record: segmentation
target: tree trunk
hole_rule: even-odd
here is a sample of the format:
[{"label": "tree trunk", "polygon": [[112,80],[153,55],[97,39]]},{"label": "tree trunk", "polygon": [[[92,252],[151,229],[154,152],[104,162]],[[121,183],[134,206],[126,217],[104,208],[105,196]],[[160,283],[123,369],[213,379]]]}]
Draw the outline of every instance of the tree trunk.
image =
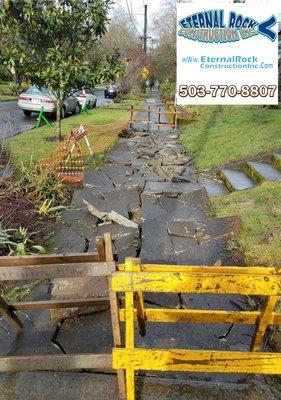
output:
[{"label": "tree trunk", "polygon": [[62,141],[61,123],[61,103],[62,105],[61,99],[57,99],[56,104],[56,135],[58,140],[61,141]]}]

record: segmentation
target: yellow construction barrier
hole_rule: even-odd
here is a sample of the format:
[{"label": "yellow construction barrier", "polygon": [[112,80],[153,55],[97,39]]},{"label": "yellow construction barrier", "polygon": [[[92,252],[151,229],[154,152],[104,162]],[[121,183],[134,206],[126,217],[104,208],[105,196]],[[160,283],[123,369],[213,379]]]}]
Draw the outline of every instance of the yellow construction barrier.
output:
[{"label": "yellow construction barrier", "polygon": [[[245,268],[237,267],[202,267],[162,265],[142,265],[138,259],[127,259],[125,266],[119,266],[119,272],[113,274],[111,281],[111,291],[116,292],[125,292],[125,309],[120,309],[120,320],[125,322],[125,348],[113,348],[113,369],[126,370],[126,388],[127,400],[135,400],[135,370],[153,371],[203,372],[222,373],[281,374],[281,353],[271,353],[259,352],[268,325],[281,325],[281,313],[274,312],[278,299],[281,293],[281,269],[256,267]],[[255,333],[252,340],[251,351],[245,352],[168,349],[153,349],[135,348],[135,321],[137,317],[142,326],[147,322],[176,323],[222,324],[227,323],[256,325]],[[189,310],[144,308],[143,292],[172,293],[180,293],[263,296],[267,297],[262,311]],[[135,299],[138,303],[135,309]]]}]

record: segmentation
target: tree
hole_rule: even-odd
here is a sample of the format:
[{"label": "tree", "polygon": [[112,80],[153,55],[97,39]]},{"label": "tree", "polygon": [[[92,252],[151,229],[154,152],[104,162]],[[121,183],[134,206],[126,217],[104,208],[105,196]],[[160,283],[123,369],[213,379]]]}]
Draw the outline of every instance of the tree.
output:
[{"label": "tree", "polygon": [[[98,41],[106,32],[109,21],[108,15],[112,0],[4,0],[0,10],[1,51],[1,58],[13,68],[17,62],[17,72],[33,84],[39,87],[45,87],[55,96],[57,113],[56,128],[57,137],[61,140],[61,109],[63,101],[67,98],[74,89],[78,89],[83,85],[91,84],[100,79],[105,75],[110,73],[108,59],[97,68],[93,69],[86,57],[89,51],[96,45]],[[115,62],[116,58],[111,58],[111,62]]]},{"label": "tree", "polygon": [[153,24],[153,31],[156,42],[156,45],[151,55],[151,70],[153,75],[160,83],[169,80],[175,82],[176,76],[176,28],[176,0],[162,0],[160,11],[154,19]]},{"label": "tree", "polygon": [[128,16],[128,11],[121,6],[119,6],[114,11],[107,34],[101,39],[103,51],[110,57],[116,53],[120,54],[120,58],[124,61],[125,72],[117,81],[119,88],[119,95],[125,95],[134,90],[140,90],[141,85],[140,72],[142,68],[146,65],[146,57],[142,49],[142,43],[139,32],[136,29],[132,21]]}]

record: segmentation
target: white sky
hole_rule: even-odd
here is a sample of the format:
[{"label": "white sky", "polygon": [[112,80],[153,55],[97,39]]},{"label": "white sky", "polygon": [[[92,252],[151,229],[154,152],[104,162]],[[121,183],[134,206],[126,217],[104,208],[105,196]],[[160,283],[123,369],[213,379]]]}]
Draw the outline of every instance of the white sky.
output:
[{"label": "white sky", "polygon": [[115,0],[116,2],[115,8],[119,6],[117,5],[122,5],[127,11],[127,1],[129,6],[133,11],[133,14],[143,14],[141,15],[134,15],[134,17],[139,25],[137,25],[138,28],[141,33],[141,26],[143,30],[144,18],[144,7],[145,1],[148,6],[148,22],[151,21],[153,14],[157,12],[160,8],[161,0],[126,0]]},{"label": "white sky", "polygon": [[[116,2],[115,8],[116,7],[121,4],[127,11],[127,3],[132,10],[134,14],[143,14],[141,15],[134,15],[134,18],[137,22],[136,21],[136,25],[140,33],[142,33],[143,27],[144,15],[143,17],[144,9],[145,2],[148,6],[148,22],[150,22],[154,13],[157,13],[161,6],[161,0],[115,0]],[[258,3],[267,3],[274,4],[278,11],[279,21],[281,18],[281,0],[246,0],[246,3],[250,4],[254,4],[257,6]],[[217,3],[223,4],[228,3],[232,3],[232,0],[211,0]],[[198,2],[205,3],[206,5],[209,3],[208,0],[196,0]],[[194,2],[195,0],[185,0],[185,2]],[[129,19],[129,13],[128,16]]]}]

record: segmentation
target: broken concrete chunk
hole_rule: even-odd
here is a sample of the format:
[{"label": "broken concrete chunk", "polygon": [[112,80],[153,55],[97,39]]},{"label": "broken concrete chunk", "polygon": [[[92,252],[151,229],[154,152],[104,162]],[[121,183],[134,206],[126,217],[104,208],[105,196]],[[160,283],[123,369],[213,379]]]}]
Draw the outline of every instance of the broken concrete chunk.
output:
[{"label": "broken concrete chunk", "polygon": [[108,225],[103,225],[98,228],[98,238],[102,238],[105,233],[110,233],[113,241],[113,244],[117,254],[119,262],[123,262],[125,257],[131,256],[136,257],[138,253],[140,245],[139,233],[138,229],[124,227],[115,223]]},{"label": "broken concrete chunk", "polygon": [[135,174],[126,181],[122,186],[123,187],[127,189],[136,189],[139,191],[143,191],[146,182],[145,179],[137,174]]},{"label": "broken concrete chunk", "polygon": [[137,223],[126,218],[119,214],[114,211],[111,211],[107,216],[109,219],[115,222],[120,225],[127,227],[136,228],[136,229],[138,228],[138,224]]},{"label": "broken concrete chunk", "polygon": [[115,211],[107,212],[100,211],[94,206],[89,203],[85,200],[84,201],[84,202],[87,206],[90,213],[97,217],[99,219],[105,221],[110,220],[117,223],[118,224],[126,227],[137,228],[138,228],[138,224],[137,223],[126,218],[120,214],[116,213]]},{"label": "broken concrete chunk", "polygon": [[105,220],[108,214],[107,212],[100,211],[93,205],[89,203],[85,200],[83,200],[87,207],[90,213],[96,217],[101,220]]}]

